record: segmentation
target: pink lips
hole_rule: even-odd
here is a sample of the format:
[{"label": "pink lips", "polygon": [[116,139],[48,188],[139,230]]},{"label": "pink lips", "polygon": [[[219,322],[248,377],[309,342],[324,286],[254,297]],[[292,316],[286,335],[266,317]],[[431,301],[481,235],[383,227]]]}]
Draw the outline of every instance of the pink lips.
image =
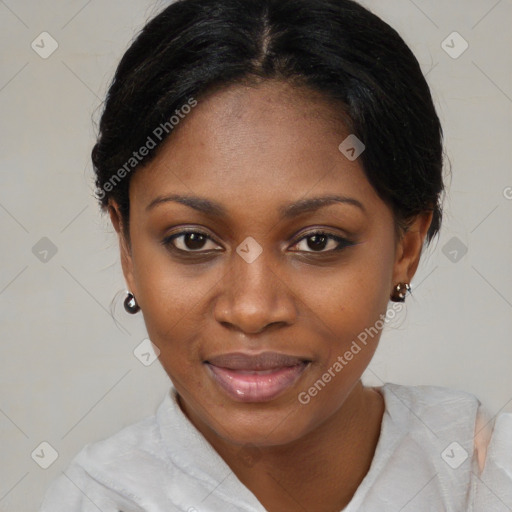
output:
[{"label": "pink lips", "polygon": [[264,352],[257,355],[250,355],[238,352],[212,357],[205,362],[210,373],[223,390],[234,400],[248,402],[260,402],[272,400],[289,388],[294,385],[308,365],[309,361],[299,357],[273,352]]}]

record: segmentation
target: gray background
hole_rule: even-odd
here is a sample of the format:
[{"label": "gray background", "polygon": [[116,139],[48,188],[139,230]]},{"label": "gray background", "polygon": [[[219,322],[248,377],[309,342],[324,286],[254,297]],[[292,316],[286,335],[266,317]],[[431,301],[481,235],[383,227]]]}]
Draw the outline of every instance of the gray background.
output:
[{"label": "gray background", "polygon": [[[141,316],[129,317],[122,308],[124,284],[118,257],[117,240],[106,216],[101,216],[94,200],[90,156],[101,102],[116,65],[137,30],[167,3],[150,1],[90,0],[57,1],[0,0],[0,39],[3,57],[0,71],[1,163],[0,211],[1,253],[0,280],[0,512],[35,511],[47,486],[86,443],[101,439],[154,412],[171,383],[157,361],[146,367],[132,353],[146,336]],[[417,56],[428,79],[446,133],[446,151],[452,166],[441,237],[424,255],[404,311],[384,332],[379,349],[363,378],[366,384],[378,385],[388,381],[405,384],[432,384],[462,389],[476,394],[493,414],[512,410],[512,271],[512,180],[511,163],[512,107],[511,0],[422,1],[418,0],[367,0],[362,2],[398,30]],[[440,45],[455,30],[470,44],[468,50],[454,59]],[[30,45],[46,30],[60,46],[45,60]],[[58,457],[46,470],[41,467],[50,450],[41,452],[40,443],[47,442],[58,452]],[[462,49],[461,40],[448,38],[452,54]]]}]

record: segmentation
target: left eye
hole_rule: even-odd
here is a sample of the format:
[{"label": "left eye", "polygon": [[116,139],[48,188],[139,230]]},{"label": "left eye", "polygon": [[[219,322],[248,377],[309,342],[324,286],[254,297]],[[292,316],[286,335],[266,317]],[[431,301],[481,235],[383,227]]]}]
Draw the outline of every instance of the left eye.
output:
[{"label": "left eye", "polygon": [[[306,246],[313,249],[312,251],[302,250],[305,252],[331,252],[340,250],[348,246],[353,245],[353,243],[345,238],[324,232],[320,231],[310,233],[302,237],[296,245],[305,242]],[[327,250],[323,250],[327,246],[329,241],[331,241],[331,249]]]}]

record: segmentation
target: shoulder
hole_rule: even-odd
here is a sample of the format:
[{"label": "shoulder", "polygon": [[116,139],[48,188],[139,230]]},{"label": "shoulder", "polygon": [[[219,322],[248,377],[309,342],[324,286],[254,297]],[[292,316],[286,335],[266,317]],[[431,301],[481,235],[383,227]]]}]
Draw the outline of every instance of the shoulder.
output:
[{"label": "shoulder", "polygon": [[[473,442],[476,416],[479,405],[477,397],[465,391],[438,386],[424,385],[409,386],[391,383],[387,383],[377,388],[384,397],[385,407],[380,436],[373,464],[377,488],[372,490],[368,497],[369,503],[373,504],[372,499],[379,500],[384,496],[405,508],[411,497],[411,488],[421,489],[421,502],[430,504],[428,510],[467,510],[468,491],[471,485],[474,462],[474,451]],[[418,507],[416,502],[414,510],[427,510]]]},{"label": "shoulder", "polygon": [[477,424],[477,434],[475,438],[475,449],[478,455],[479,463],[479,474],[474,478],[475,511],[484,510],[512,510],[512,413],[500,413],[492,418],[487,410],[483,408],[479,412],[479,420]]},{"label": "shoulder", "polygon": [[154,465],[158,463],[159,457],[158,446],[160,442],[159,426],[155,414],[123,428],[108,438],[85,445],[75,458],[74,461],[92,474],[96,474],[100,470],[106,473],[118,468],[137,463],[137,465]]},{"label": "shoulder", "polygon": [[40,512],[98,512],[138,512],[159,511],[174,512],[194,509],[193,505],[198,496],[207,496],[212,510],[234,511],[247,510],[256,510],[257,504],[253,495],[236,480],[228,481],[220,488],[217,475],[230,474],[230,468],[194,427],[180,409],[175,390],[171,388],[166,394],[155,414],[126,427],[106,439],[87,444],[75,457],[69,466],[48,490]]},{"label": "shoulder", "polygon": [[[118,511],[122,505],[123,512],[143,512],[141,505],[144,500],[144,493],[153,486],[160,476],[168,470],[162,448],[157,413],[125,427],[107,438],[86,444],[75,456],[65,470],[55,479],[47,490],[40,512],[61,512],[73,510],[91,510]],[[159,409],[168,401],[164,399]]]},{"label": "shoulder", "polygon": [[495,479],[498,472],[507,480],[508,488],[512,489],[512,413],[503,413],[493,416],[485,405],[474,395],[465,391],[444,387],[427,385],[409,386],[390,383],[386,383],[380,389],[385,398],[388,419],[403,438],[416,439],[425,449],[435,445],[440,451],[441,456],[449,466],[456,464],[453,456],[472,461],[472,468],[476,474]]},{"label": "shoulder", "polygon": [[386,411],[394,420],[407,423],[410,427],[419,421],[436,432],[448,429],[459,428],[462,423],[474,429],[475,421],[480,402],[476,396],[466,391],[446,387],[427,385],[416,385],[412,386],[390,383],[386,383],[379,388],[385,399]]},{"label": "shoulder", "polygon": [[[439,386],[422,385],[412,386],[386,383],[376,389],[384,396],[385,408],[379,441],[371,468],[351,510],[360,510],[363,503],[367,510],[392,510],[382,505],[393,503],[396,509],[410,505],[416,510],[462,510],[478,512],[490,510],[504,510],[503,503],[512,511],[512,414],[502,414],[494,420],[475,395],[465,391]],[[478,470],[485,459],[485,467],[481,476]],[[420,489],[416,493],[411,498],[411,489]]]},{"label": "shoulder", "polygon": [[404,385],[388,382],[380,386],[384,392],[394,396],[408,403],[414,404],[419,407],[423,407],[442,406],[448,403],[459,403],[470,404],[479,403],[478,397],[466,391],[447,387],[428,385]]}]

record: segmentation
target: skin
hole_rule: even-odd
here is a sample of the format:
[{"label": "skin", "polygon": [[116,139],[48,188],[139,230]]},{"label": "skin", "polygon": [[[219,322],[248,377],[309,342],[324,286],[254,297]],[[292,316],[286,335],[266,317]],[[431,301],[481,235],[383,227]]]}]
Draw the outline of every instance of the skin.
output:
[{"label": "skin", "polygon": [[[279,82],[266,81],[254,87],[234,85],[208,94],[175,129],[154,160],[132,176],[129,193],[130,207],[129,242],[124,236],[117,203],[112,201],[109,211],[119,237],[122,265],[127,285],[138,300],[151,341],[160,349],[160,361],[179,393],[180,408],[269,512],[338,511],[347,505],[369,469],[380,434],[384,403],[378,388],[363,387],[360,378],[372,358],[380,337],[380,332],[306,405],[299,403],[298,394],[309,389],[347,351],[354,339],[386,313],[393,288],[398,282],[410,282],[416,270],[433,213],[425,212],[414,218],[404,236],[396,237],[392,209],[380,199],[366,178],[358,160],[349,161],[337,148],[349,133],[334,116],[333,107],[317,96]],[[313,361],[294,386],[272,401],[247,403],[232,400],[212,381],[202,361],[222,353],[251,350],[283,352]],[[335,194],[360,200],[365,210],[347,203],[338,203],[281,220],[277,209],[300,199]],[[158,197],[173,193],[199,196],[220,203],[228,212],[225,218],[209,216],[177,202],[162,202],[147,211],[147,206]],[[195,228],[211,237],[196,246],[184,236],[174,240],[175,246],[189,252],[179,256],[161,243],[168,236],[185,228]],[[356,243],[335,253],[336,241],[329,238],[322,248],[304,236],[318,228]],[[259,257],[249,264],[235,250],[250,235],[263,249]]]}]

